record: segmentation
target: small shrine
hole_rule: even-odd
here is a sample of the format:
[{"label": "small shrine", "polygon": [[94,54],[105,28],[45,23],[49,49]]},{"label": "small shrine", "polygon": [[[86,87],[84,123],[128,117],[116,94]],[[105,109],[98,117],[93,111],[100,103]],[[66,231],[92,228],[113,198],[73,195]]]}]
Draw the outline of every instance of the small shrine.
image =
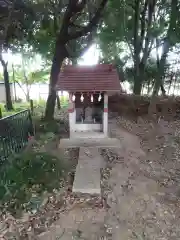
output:
[{"label": "small shrine", "polygon": [[100,64],[93,66],[77,66],[69,65],[65,66],[62,72],[60,73],[57,85],[56,87],[58,91],[67,91],[69,94],[69,118],[70,138],[74,136],[74,133],[87,132],[92,134],[96,132],[101,132],[104,137],[108,137],[108,96],[121,91],[120,80],[116,69],[113,65],[105,64]]}]

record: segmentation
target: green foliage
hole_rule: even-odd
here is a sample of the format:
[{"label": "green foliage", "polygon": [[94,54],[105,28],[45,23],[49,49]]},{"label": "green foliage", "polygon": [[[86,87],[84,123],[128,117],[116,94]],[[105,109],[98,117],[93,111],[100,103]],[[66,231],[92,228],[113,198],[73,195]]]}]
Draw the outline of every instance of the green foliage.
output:
[{"label": "green foliage", "polygon": [[0,106],[2,110],[2,114],[4,118],[5,117],[16,113],[24,110],[29,108],[29,103],[27,102],[20,103],[22,102],[18,103],[14,103],[13,105],[14,105],[13,111],[7,111],[5,108],[3,103],[0,103]]},{"label": "green foliage", "polygon": [[38,100],[34,100],[33,102],[36,107],[40,107],[44,108],[46,103],[45,99],[41,98]]},{"label": "green foliage", "polygon": [[63,108],[67,108],[68,104],[68,96],[60,96],[61,107]]},{"label": "green foliage", "polygon": [[34,29],[35,20],[36,16],[34,11],[32,7],[32,5],[34,5],[32,1],[28,0],[17,0],[15,1],[11,0],[7,0],[9,1],[4,1],[0,3],[0,13],[1,21],[0,25],[1,29],[1,40],[3,40],[3,49],[12,49],[10,50],[16,49],[18,45],[19,47],[19,42],[23,41],[25,36]]},{"label": "green foliage", "polygon": [[[49,78],[49,67],[42,65],[43,63],[42,58],[38,55],[34,53],[31,53],[29,50],[25,52],[22,49],[21,55],[22,63],[20,64],[14,64],[13,67],[15,69],[11,69],[10,74],[10,78],[11,82],[15,80],[15,82],[16,82],[30,86],[33,84],[38,83],[46,83]],[[14,80],[13,77],[13,71],[14,70]],[[41,64],[38,63],[40,62]]]},{"label": "green foliage", "polygon": [[[30,108],[30,103],[28,102],[21,102],[19,103],[15,102],[14,104],[14,108],[13,111],[9,111],[7,112],[5,108],[3,103],[0,103],[0,106],[2,110],[3,117],[11,115],[17,113],[17,112],[25,110]],[[35,111],[35,115],[37,115],[39,116],[39,113],[41,117],[43,110],[44,112],[44,107],[45,105],[43,101],[39,103],[39,101],[33,101],[34,103]]]},{"label": "green foliage", "polygon": [[34,195],[41,195],[44,191],[50,192],[60,187],[60,180],[63,176],[64,168],[62,161],[46,153],[24,152],[23,154],[15,156],[7,163],[5,167],[1,167],[0,172],[1,176],[0,185],[0,198],[1,206],[4,210],[6,209],[14,214],[21,210],[23,210],[30,200]]},{"label": "green foliage", "polygon": [[[118,68],[121,81],[125,79],[132,83],[142,78],[142,81],[148,82],[150,78],[154,81],[154,77],[157,76],[157,65],[155,57],[156,55],[156,40],[158,44],[158,50],[160,49],[168,35],[168,30],[171,20],[170,18],[172,9],[171,1],[160,0],[156,1],[154,11],[149,4],[147,9],[145,3],[152,4],[154,1],[131,0],[123,1],[113,0],[109,0],[105,13],[104,21],[98,35],[98,40],[101,52],[101,62],[114,63]],[[180,41],[179,29],[180,23],[180,14],[178,14],[176,21],[171,30],[168,44],[172,47],[168,51],[173,52],[172,46],[177,46]],[[136,77],[133,65],[137,67],[140,72]],[[155,59],[155,63],[152,68],[149,62],[153,58]],[[146,51],[145,44],[148,39],[148,51]],[[152,11],[152,22],[149,17]],[[178,1],[178,11],[180,10],[179,6],[180,2]],[[138,18],[136,22],[136,13],[138,13]],[[176,14],[171,15],[175,18]]]}]

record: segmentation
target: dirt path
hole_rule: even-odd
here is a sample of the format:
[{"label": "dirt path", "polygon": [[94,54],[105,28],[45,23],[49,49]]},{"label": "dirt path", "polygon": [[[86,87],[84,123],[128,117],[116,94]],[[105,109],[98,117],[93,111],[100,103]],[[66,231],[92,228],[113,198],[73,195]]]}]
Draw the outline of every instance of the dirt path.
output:
[{"label": "dirt path", "polygon": [[[122,240],[131,239],[135,239],[142,240],[146,239],[150,240],[157,239],[180,239],[179,218],[179,210],[176,205],[178,202],[173,193],[172,188],[166,188],[160,184],[160,176],[162,177],[163,166],[156,163],[158,155],[156,153],[155,149],[151,149],[152,151],[143,154],[143,152],[140,148],[140,140],[138,137],[131,134],[120,128],[119,129],[115,128],[114,132],[122,138],[122,142],[124,143],[124,150],[117,152],[120,158],[120,162],[114,165],[112,169],[111,176],[109,180],[110,189],[112,190],[109,199],[110,208],[106,217],[106,225],[108,225],[111,230],[112,239],[124,239]],[[171,194],[172,201],[165,201],[165,198]]]},{"label": "dirt path", "polygon": [[56,222],[56,224],[50,228],[49,232],[42,234],[41,235],[38,239],[47,240],[57,240],[61,239],[65,240],[90,239],[97,239],[97,240],[104,236],[104,218],[106,213],[104,209],[92,209],[81,206],[77,207],[76,205],[76,208],[72,209],[69,213],[66,213],[62,214],[60,220]]},{"label": "dirt path", "polygon": [[[71,211],[62,214],[59,221],[52,227],[49,232],[42,235],[38,238],[43,240],[58,239],[68,240],[72,239],[97,240],[101,239],[116,240],[131,240],[135,239],[140,240],[171,240],[180,239],[180,228],[179,230],[180,221],[179,217],[180,213],[179,209],[178,182],[173,182],[168,180],[171,172],[172,165],[168,162],[162,163],[155,146],[155,141],[149,133],[144,136],[148,141],[148,148],[145,147],[141,148],[141,139],[137,136],[129,132],[113,123],[111,130],[112,136],[120,139],[122,144],[122,149],[106,149],[109,160],[113,156],[117,156],[111,163],[111,167],[110,176],[105,187],[105,191],[107,196],[107,203],[110,208],[92,207],[87,207],[85,203],[76,204]],[[166,127],[162,127],[163,131],[167,131]]]}]

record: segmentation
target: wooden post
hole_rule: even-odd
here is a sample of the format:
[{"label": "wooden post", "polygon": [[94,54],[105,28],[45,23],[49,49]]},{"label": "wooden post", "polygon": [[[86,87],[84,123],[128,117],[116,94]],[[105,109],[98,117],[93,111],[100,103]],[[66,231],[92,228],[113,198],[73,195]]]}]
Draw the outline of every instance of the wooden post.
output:
[{"label": "wooden post", "polygon": [[2,117],[2,110],[0,106],[0,120]]},{"label": "wooden post", "polygon": [[33,116],[34,112],[34,108],[33,101],[31,98],[30,103],[30,107],[31,113]]}]

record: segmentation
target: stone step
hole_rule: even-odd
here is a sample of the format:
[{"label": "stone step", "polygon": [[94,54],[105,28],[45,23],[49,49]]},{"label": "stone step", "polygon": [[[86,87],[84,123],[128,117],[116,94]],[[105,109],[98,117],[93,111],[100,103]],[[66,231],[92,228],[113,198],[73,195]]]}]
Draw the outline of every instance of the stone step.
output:
[{"label": "stone step", "polygon": [[101,178],[100,170],[103,164],[103,159],[100,154],[100,153],[96,147],[90,148],[80,147],[79,157],[78,164],[76,168],[75,179],[74,178],[73,188],[73,192],[78,193],[99,194],[101,194],[100,180]]},{"label": "stone step", "polygon": [[104,138],[108,137],[102,132],[96,131],[75,131],[77,132],[72,132],[70,138],[75,138],[73,139],[82,138],[87,138],[85,139],[92,138]]},{"label": "stone step", "polygon": [[65,148],[82,147],[112,147],[119,148],[121,147],[120,140],[115,138],[75,138],[77,139],[71,138],[73,139],[69,138],[71,139],[61,139],[60,142],[59,147],[61,148]]}]

